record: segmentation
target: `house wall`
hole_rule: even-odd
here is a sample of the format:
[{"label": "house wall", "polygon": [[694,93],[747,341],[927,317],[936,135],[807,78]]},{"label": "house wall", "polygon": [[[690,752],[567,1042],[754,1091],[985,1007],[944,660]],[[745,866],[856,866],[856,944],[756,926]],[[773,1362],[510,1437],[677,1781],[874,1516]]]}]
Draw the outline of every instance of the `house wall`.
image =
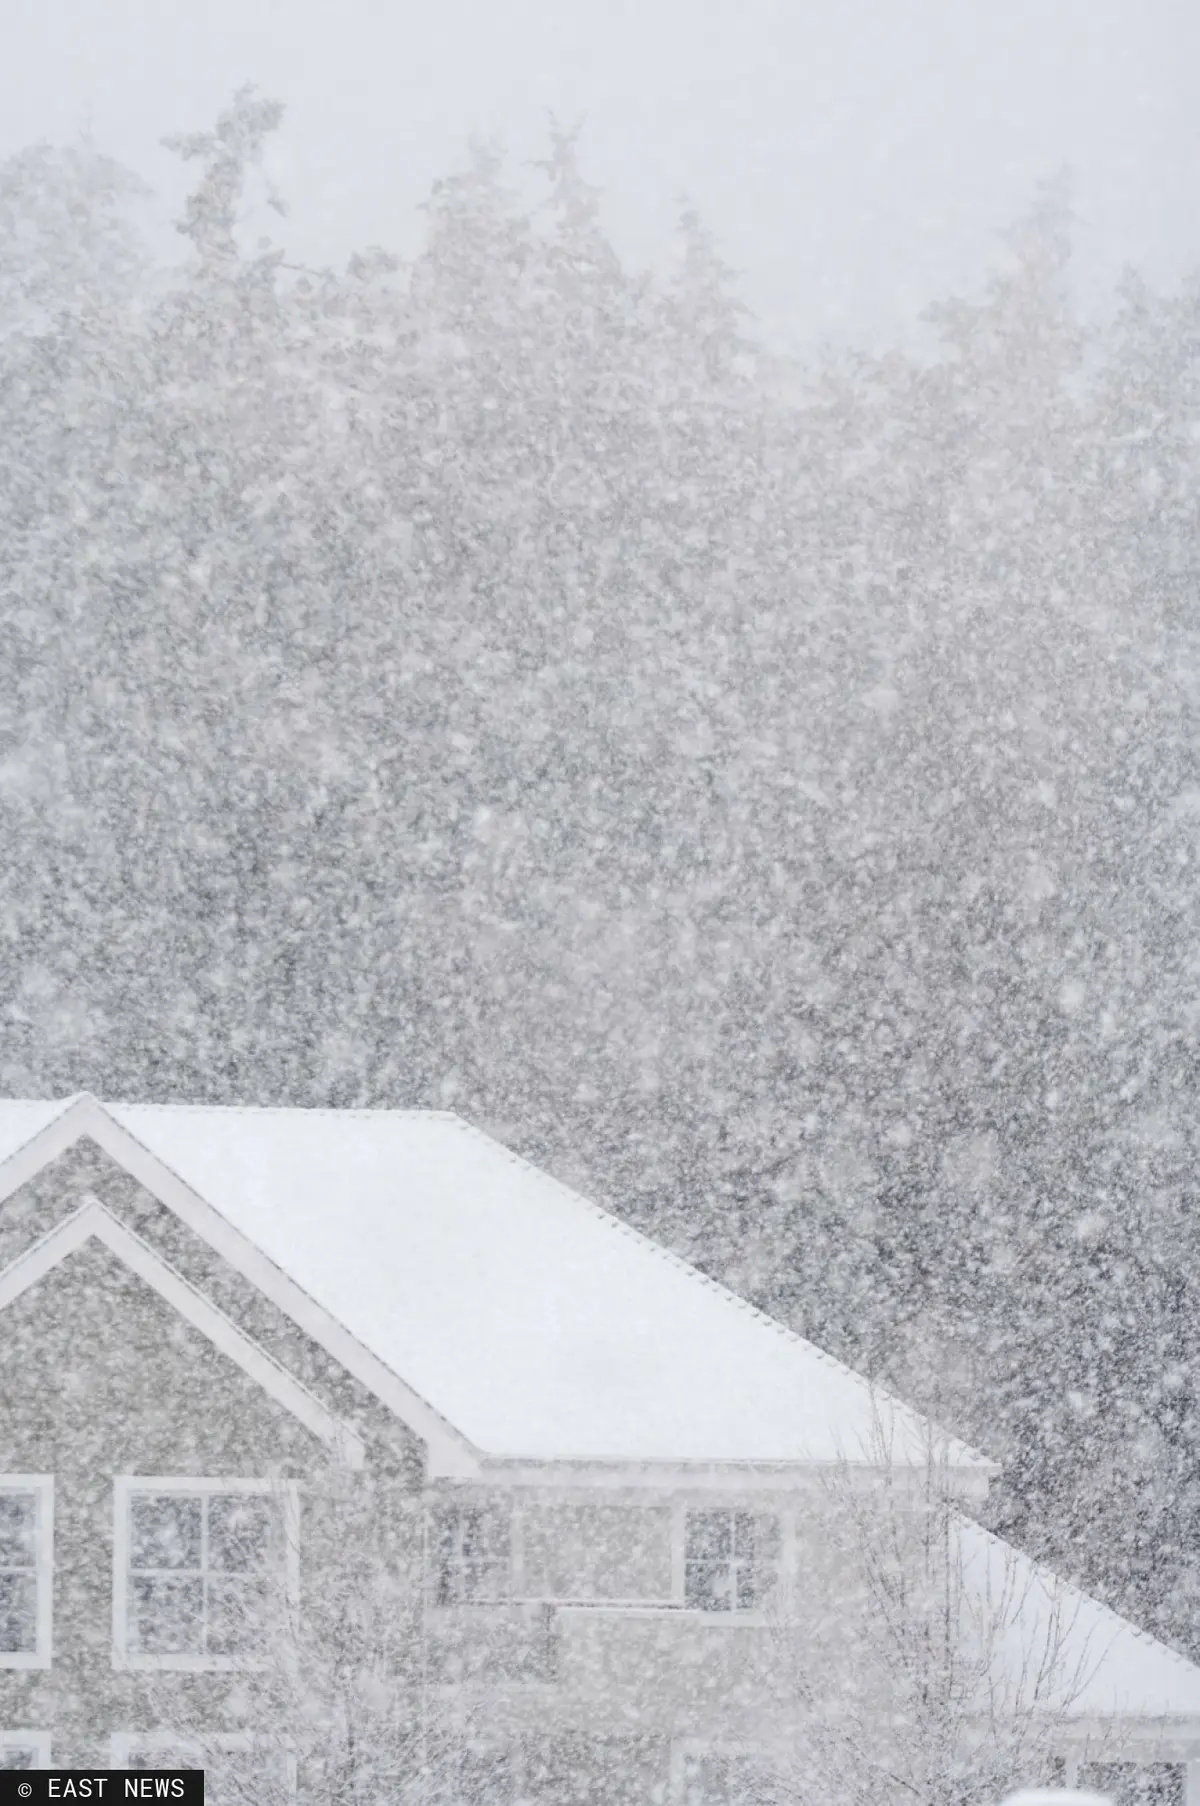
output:
[{"label": "house wall", "polygon": [[[655,1481],[596,1489],[562,1474],[535,1485],[427,1482],[419,1439],[97,1147],[80,1143],[0,1207],[0,1269],[94,1195],[364,1439],[368,1459],[357,1480],[338,1467],[328,1448],[101,1246],[89,1243],[4,1309],[0,1342],[0,1471],[55,1477],[54,1661],[50,1669],[0,1670],[0,1729],[51,1730],[56,1764],[105,1762],[112,1734],[173,1730],[233,1737],[286,1716],[288,1680],[277,1673],[144,1673],[113,1665],[114,1485],[121,1474],[259,1479],[299,1489],[300,1621],[316,1668],[339,1655],[348,1634],[380,1642],[384,1711],[497,1782],[487,1806],[518,1797],[547,1806],[578,1800],[675,1806],[685,1798],[692,1757],[712,1745],[734,1752],[765,1746],[787,1730],[802,1666],[821,1645],[824,1625],[870,1609],[839,1527],[837,1503],[812,1476],[758,1489],[748,1477],[728,1491]],[[725,1506],[778,1523],[778,1584],[772,1597],[748,1613],[689,1611],[684,1587],[687,1512]],[[438,1603],[438,1514],[464,1508],[491,1515],[504,1557],[494,1595],[469,1602]],[[805,1627],[804,1640],[782,1630],[783,1620]]]},{"label": "house wall", "polygon": [[[423,1622],[402,1627],[392,1650],[392,1685],[432,1730],[502,1757],[528,1798],[559,1804],[588,1777],[593,1799],[662,1800],[672,1775],[672,1748],[681,1736],[757,1736],[771,1669],[771,1625],[709,1623],[681,1611],[681,1529],[687,1496],[635,1488],[599,1497],[572,1485],[524,1491],[422,1482],[420,1443],[99,1149],[78,1145],[0,1208],[0,1268],[91,1197],[97,1197],[255,1340],[364,1434],[374,1547],[394,1575],[398,1601],[418,1602]],[[0,1353],[0,1472],[53,1475],[55,1486],[54,1659],[49,1670],[0,1670],[0,1727],[50,1730],[54,1761],[64,1765],[105,1761],[111,1736],[155,1730],[234,1736],[278,1711],[278,1675],[132,1672],[113,1663],[114,1485],[122,1474],[295,1480],[303,1500],[300,1541],[303,1610],[321,1649],[336,1643],[339,1589],[351,1553],[345,1533],[347,1484],[325,1446],[100,1245],[90,1242],[5,1308]],[[423,1516],[449,1503],[481,1503],[504,1523],[507,1568],[501,1600],[439,1609],[418,1577]],[[796,1506],[784,1499],[788,1561],[796,1554]],[[739,1498],[738,1505],[780,1511],[779,1495]]]},{"label": "house wall", "polygon": [[94,1143],[85,1137],[0,1204],[0,1271],[91,1197],[97,1198],[215,1306],[342,1419],[353,1426],[370,1442],[372,1467],[389,1469],[411,1486],[420,1485],[425,1455],[419,1438],[253,1285]]},{"label": "house wall", "polygon": [[[833,1506],[811,1482],[789,1492],[635,1488],[598,1497],[569,1486],[510,1491],[458,1485],[431,1490],[430,1510],[486,1508],[510,1528],[509,1603],[429,1609],[429,1637],[435,1653],[452,1626],[456,1648],[487,1643],[499,1625],[524,1621],[530,1641],[541,1632],[544,1667],[499,1683],[495,1662],[466,1677],[459,1668],[445,1702],[484,1746],[505,1754],[519,1772],[519,1796],[551,1806],[579,1796],[648,1803],[700,1798],[687,1784],[683,1764],[689,1753],[716,1746],[732,1751],[762,1750],[779,1740],[795,1698],[795,1645],[784,1624],[798,1609],[820,1619],[832,1599],[853,1597],[828,1519]],[[779,1583],[758,1611],[709,1614],[686,1608],[684,1585],[684,1532],[689,1509],[745,1511],[779,1525]],[[564,1790],[572,1773],[577,1793]]]},{"label": "house wall", "polygon": [[0,1727],[53,1727],[54,1760],[66,1764],[103,1761],[110,1732],[143,1730],[174,1709],[180,1721],[227,1725],[229,1677],[183,1674],[146,1676],[113,1667],[114,1482],[117,1475],[259,1477],[313,1474],[328,1465],[324,1447],[104,1250],[91,1243],[7,1308],[0,1364],[0,1472],[54,1476],[53,1666],[45,1670],[0,1669]]},{"label": "house wall", "polygon": [[[288,1482],[297,1482],[301,1500],[300,1545],[319,1558],[301,1563],[301,1577],[311,1591],[339,1542],[334,1520],[347,1483],[328,1447],[98,1242],[89,1241],[6,1306],[0,1323],[0,1474],[54,1477],[53,1659],[50,1668],[0,1668],[0,1736],[11,1730],[51,1730],[53,1760],[62,1765],[107,1762],[111,1735],[186,1725],[234,1735],[254,1723],[256,1682],[231,1673],[140,1672],[114,1664],[114,1536],[116,1481],[122,1475],[268,1480],[282,1500]],[[369,1454],[361,1483],[398,1498],[419,1497],[422,1447],[412,1435],[98,1149],[82,1143],[0,1206],[0,1271],[89,1198],[96,1197],[314,1393],[362,1432]]]}]

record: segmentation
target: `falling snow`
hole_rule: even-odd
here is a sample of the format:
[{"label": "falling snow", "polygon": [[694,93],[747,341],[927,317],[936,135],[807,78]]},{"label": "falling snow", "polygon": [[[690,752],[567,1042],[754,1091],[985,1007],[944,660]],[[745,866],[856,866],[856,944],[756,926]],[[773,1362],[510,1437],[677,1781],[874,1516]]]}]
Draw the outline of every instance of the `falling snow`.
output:
[{"label": "falling snow", "polygon": [[[138,1473],[202,1475],[209,1490],[141,1503],[154,1562],[131,1545],[115,1633],[110,1579],[82,1556],[60,1581],[73,1613],[101,1594],[131,1685],[72,1719],[80,1761],[118,1734],[122,1759],[229,1762],[231,1797],[381,1800],[733,1802],[882,1799],[880,1774],[932,1806],[1044,1777],[1062,1751],[1011,1698],[1004,1741],[946,1754],[994,1654],[976,1621],[967,1681],[938,1669],[945,1749],[907,1696],[890,1719],[854,1627],[904,1596],[908,1680],[981,1589],[1037,1589],[1040,1635],[1055,1643],[1069,1607],[1147,1654],[1136,1713],[1200,1717],[1200,1302],[1192,1257],[1200,966],[1196,946],[1200,627],[1200,282],[1163,292],[1130,271],[1102,319],[1077,308],[1071,178],[1048,176],[997,246],[987,286],[929,309],[922,349],[785,357],[758,327],[701,212],[681,202],[672,256],[645,272],[614,248],[582,135],[552,119],[533,188],[482,140],[433,186],[415,256],[367,245],[342,268],[307,267],[266,171],[285,108],[247,88],[206,128],[169,137],[188,188],[174,261],[138,237],[142,181],[91,146],[28,149],[0,166],[0,1090],[7,1098],[455,1113],[822,1349],[855,1398],[899,1396],[953,1440],[930,1443],[924,1527],[973,1551],[954,1600],[899,1586],[914,1525],[860,1514],[849,1462],[805,1506],[829,1551],[808,1623],[740,1662],[726,1625],[696,1655],[696,1691],[771,1692],[792,1753],[768,1760],[759,1734],[659,1747],[634,1713],[585,1759],[569,1738],[490,1756],[487,1687],[605,1689],[608,1663],[669,1696],[668,1620],[693,1583],[765,1620],[803,1536],[763,1505],[675,1506],[677,1544],[631,1543],[628,1488],[545,1537],[577,1577],[512,1595],[513,1528],[486,1502],[418,1523],[413,1424],[366,1374],[200,1261],[154,1213],[178,1207],[117,1150],[19,1170],[0,1209],[0,1287],[87,1191],[125,1225],[36,1281],[95,1341],[53,1340],[58,1407],[30,1377],[43,1322],[22,1279],[0,1297],[0,1469],[45,1476],[67,1417],[94,1450],[108,1424]],[[612,1458],[642,1386],[649,1430],[626,1457],[722,1461],[739,1434],[790,1447],[766,1347],[803,1347],[621,1232],[572,1254],[568,1218],[511,1198],[471,1226],[491,1192],[431,1146],[424,1216],[346,1115],[336,1150],[287,1135],[227,1205],[221,1179],[242,1157],[209,1116],[183,1154],[145,1145],[281,1272],[356,1335],[434,1413],[526,1427],[529,1459]],[[300,1666],[281,1657],[291,1486],[330,1411],[352,1426],[385,1509],[332,1479],[315,1504],[314,1546],[351,1553]],[[0,1766],[38,1700],[39,1607],[44,1490],[0,1479]],[[172,1332],[130,1278],[128,1229],[240,1327],[218,1360],[209,1306]],[[305,1431],[257,1418],[239,1335],[314,1395]],[[165,1652],[220,1678],[179,1725],[149,1659]],[[965,1443],[996,1469],[990,1489],[950,1504],[936,1483]],[[594,1609],[615,1576],[643,1610],[624,1658]],[[431,1655],[415,1616],[417,1555],[436,1568],[442,1642]],[[237,1473],[263,1475],[261,1536],[229,1540],[246,1498],[212,1488]],[[247,1771],[239,1738],[266,1701],[283,1738]],[[188,1462],[172,1461],[158,1382],[191,1420]],[[13,1160],[55,1115],[21,1117]],[[839,1677],[836,1707],[812,1694],[821,1666]],[[274,219],[269,240],[241,227],[250,204]],[[138,1399],[159,1427],[116,1431]]]}]

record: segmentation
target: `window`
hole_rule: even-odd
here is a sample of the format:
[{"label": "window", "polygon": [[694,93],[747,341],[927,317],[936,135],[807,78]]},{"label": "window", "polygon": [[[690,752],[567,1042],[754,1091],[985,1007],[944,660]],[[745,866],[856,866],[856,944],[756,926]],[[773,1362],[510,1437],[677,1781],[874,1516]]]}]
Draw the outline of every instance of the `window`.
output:
[{"label": "window", "polygon": [[137,1770],[204,1769],[206,1799],[217,1806],[282,1806],[294,1796],[295,1763],[283,1746],[247,1733],[182,1734],[162,1731],[150,1733],[118,1733],[111,1740],[111,1762],[115,1768]]},{"label": "window", "polygon": [[508,1521],[484,1506],[445,1507],[434,1512],[432,1546],[435,1569],[435,1600],[441,1606],[504,1599],[510,1591],[510,1543]]},{"label": "window", "polygon": [[1116,1762],[1109,1764],[1083,1764],[1076,1785],[1083,1789],[1101,1790],[1119,1806],[1183,1806],[1186,1788],[1185,1764]]},{"label": "window", "polygon": [[681,1781],[676,1796],[682,1806],[773,1806],[783,1798],[774,1780],[770,1765],[762,1756],[750,1753],[709,1750],[687,1752],[683,1755]]},{"label": "window", "polygon": [[435,1773],[434,1794],[439,1806],[509,1806],[519,1796],[515,1781],[513,1753],[506,1750],[468,1745],[451,1752]]},{"label": "window", "polygon": [[138,1667],[225,1668],[252,1666],[264,1660],[271,1628],[287,1596],[296,1592],[296,1509],[294,1489],[268,1481],[123,1478],[117,1481],[115,1507],[114,1638],[117,1662]]},{"label": "window", "polygon": [[49,1733],[34,1731],[0,1731],[0,1770],[16,1770],[28,1768],[44,1768],[50,1766],[50,1744]]},{"label": "window", "polygon": [[702,1611],[750,1611],[762,1607],[770,1597],[779,1569],[779,1524],[777,1518],[731,1509],[689,1510],[686,1515],[684,1557],[684,1595],[687,1608]]},{"label": "window", "polygon": [[0,1476],[0,1668],[48,1668],[51,1657],[51,1632],[53,1481],[46,1476]]}]

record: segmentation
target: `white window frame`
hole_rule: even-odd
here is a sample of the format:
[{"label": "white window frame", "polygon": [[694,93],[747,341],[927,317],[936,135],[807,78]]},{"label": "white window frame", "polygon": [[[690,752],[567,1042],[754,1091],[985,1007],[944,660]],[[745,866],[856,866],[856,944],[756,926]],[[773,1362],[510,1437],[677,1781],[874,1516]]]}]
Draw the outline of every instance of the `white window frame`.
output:
[{"label": "white window frame", "polygon": [[[515,1583],[517,1533],[515,1527],[519,1514],[514,1511],[509,1500],[452,1497],[432,1497],[427,1506],[425,1538],[429,1549],[426,1558],[428,1598],[433,1609],[441,1611],[459,1611],[511,1605],[518,1602]],[[443,1516],[460,1516],[473,1512],[483,1518],[486,1535],[489,1516],[499,1528],[503,1542],[503,1553],[497,1560],[483,1565],[494,1568],[500,1580],[499,1592],[445,1599],[440,1598],[443,1569],[438,1541],[438,1521]],[[460,1573],[468,1572],[473,1564],[463,1561],[452,1561],[449,1568]]]},{"label": "white window frame", "polygon": [[[792,1603],[796,1566],[796,1518],[794,1510],[750,1500],[693,1496],[675,1502],[672,1524],[672,1604],[690,1619],[711,1623],[740,1624],[765,1624],[789,1613]],[[687,1518],[690,1514],[717,1511],[746,1514],[756,1518],[772,1518],[776,1523],[779,1542],[776,1569],[776,1594],[772,1601],[749,1608],[722,1610],[710,1610],[688,1605],[686,1593]],[[740,1750],[727,1753],[748,1753]]]},{"label": "white window frame", "polygon": [[0,1751],[11,1749],[31,1749],[36,1757],[33,1764],[35,1768],[50,1768],[51,1734],[48,1730],[0,1730]]},{"label": "white window frame", "polygon": [[[109,1739],[109,1761],[112,1768],[126,1770],[133,1752],[152,1754],[157,1750],[179,1751],[191,1760],[202,1761],[207,1751],[227,1753],[251,1752],[267,1741],[261,1734],[253,1731],[201,1733],[195,1731],[175,1732],[159,1728],[151,1732],[113,1732]],[[294,1748],[285,1743],[281,1750],[285,1766],[285,1797],[291,1801],[296,1798],[297,1764]]]},{"label": "white window frame", "polygon": [[[526,1583],[524,1501],[515,1501],[510,1519],[510,1596],[475,1602],[479,1605],[519,1605],[598,1615],[610,1614],[633,1618],[680,1614],[693,1621],[730,1626],[761,1626],[790,1618],[795,1608],[801,1553],[801,1518],[796,1506],[777,1495],[690,1490],[652,1501],[655,1508],[667,1507],[670,1515],[668,1530],[669,1579],[663,1595],[619,1598],[555,1596],[528,1593]],[[753,1608],[707,1611],[686,1604],[686,1524],[690,1511],[736,1510],[776,1521],[779,1538],[776,1591],[771,1599]],[[427,1569],[430,1606],[438,1610],[461,1609],[437,1604],[438,1578],[433,1535],[433,1511],[451,1505],[476,1503],[475,1498],[431,1491],[427,1496]],[[587,1505],[600,1497],[595,1490],[555,1490],[554,1499]],[[645,1494],[628,1494],[624,1499],[632,1508],[647,1504]]]},{"label": "white window frame", "polygon": [[0,1474],[0,1492],[31,1492],[37,1496],[37,1538],[35,1576],[37,1625],[35,1651],[0,1652],[0,1669],[48,1669],[52,1661],[54,1484],[52,1476],[36,1475]]},{"label": "white window frame", "polygon": [[128,1606],[130,1501],[135,1493],[196,1495],[210,1493],[269,1495],[280,1499],[285,1549],[284,1587],[286,1600],[293,1612],[299,1603],[299,1488],[294,1481],[234,1476],[163,1476],[118,1475],[114,1477],[113,1585],[113,1668],[136,1670],[205,1672],[262,1669],[266,1659],[250,1655],[166,1654],[130,1651]]}]

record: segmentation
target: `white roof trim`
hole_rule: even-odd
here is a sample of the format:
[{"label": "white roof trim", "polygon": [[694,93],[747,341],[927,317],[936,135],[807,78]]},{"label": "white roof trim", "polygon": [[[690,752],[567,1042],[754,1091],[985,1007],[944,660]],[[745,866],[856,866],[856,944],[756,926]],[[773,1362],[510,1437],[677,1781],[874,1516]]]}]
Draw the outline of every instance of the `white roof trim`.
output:
[{"label": "white roof trim", "polygon": [[85,1092],[67,1103],[63,1112],[0,1167],[0,1204],[83,1136],[92,1139],[123,1168],[393,1412],[426,1444],[428,1473],[435,1478],[472,1478],[482,1472],[478,1453],[463,1436],[248,1239],[107,1112],[99,1101]]},{"label": "white roof trim", "polygon": [[[594,1490],[718,1491],[725,1493],[813,1492],[825,1485],[831,1472],[856,1489],[869,1490],[879,1486],[880,1463],[831,1457],[798,1462],[686,1461],[675,1458],[656,1460],[638,1456],[619,1463],[593,1459],[496,1457],[483,1456],[480,1475],[491,1484],[512,1488],[574,1486]],[[986,1500],[993,1467],[974,1469],[949,1469],[943,1476],[951,1497],[979,1505]],[[916,1492],[926,1478],[923,1469],[896,1466],[889,1471],[891,1485]]]},{"label": "white roof trim", "polygon": [[81,1136],[96,1133],[89,1120],[101,1108],[88,1094],[78,1094],[73,1098],[62,1100],[61,1110],[48,1124],[34,1134],[0,1166],[0,1202],[4,1201],[33,1178],[47,1165],[56,1159]]},{"label": "white roof trim", "polygon": [[98,1199],[91,1197],[0,1273],[0,1311],[9,1305],[91,1239],[98,1241],[256,1383],[350,1467],[362,1467],[366,1450],[361,1438],[173,1268],[137,1234],[117,1219]]}]

